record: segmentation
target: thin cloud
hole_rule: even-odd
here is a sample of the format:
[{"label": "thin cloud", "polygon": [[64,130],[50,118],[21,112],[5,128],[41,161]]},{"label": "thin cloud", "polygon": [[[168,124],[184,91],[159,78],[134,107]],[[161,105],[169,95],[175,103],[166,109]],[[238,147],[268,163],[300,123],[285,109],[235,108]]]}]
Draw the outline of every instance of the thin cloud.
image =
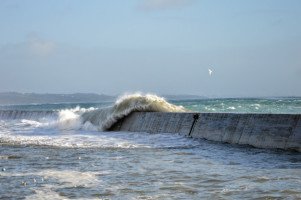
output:
[{"label": "thin cloud", "polygon": [[43,56],[51,54],[55,49],[56,48],[56,44],[54,42],[50,41],[46,41],[36,40],[37,41],[32,41],[29,45],[29,47],[31,51],[33,54]]},{"label": "thin cloud", "polygon": [[57,45],[54,41],[44,40],[37,38],[33,39],[32,39],[25,42],[12,44],[8,44],[1,46],[0,47],[0,53],[2,58],[4,57],[9,58],[16,57],[14,58],[23,57],[43,57],[52,55],[57,49]]},{"label": "thin cloud", "polygon": [[139,6],[140,9],[145,10],[150,10],[159,9],[163,10],[167,9],[180,8],[191,5],[192,4],[196,1],[194,0],[144,0]]}]

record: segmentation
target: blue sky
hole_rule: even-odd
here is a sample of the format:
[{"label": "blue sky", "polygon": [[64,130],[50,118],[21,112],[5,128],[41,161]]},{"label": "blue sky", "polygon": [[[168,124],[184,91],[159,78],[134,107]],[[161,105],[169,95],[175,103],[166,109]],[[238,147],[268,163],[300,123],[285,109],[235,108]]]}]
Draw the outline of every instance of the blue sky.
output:
[{"label": "blue sky", "polygon": [[[0,0],[0,92],[14,91],[21,92],[58,93],[88,92],[110,94],[119,94],[139,91],[160,94],[190,94],[227,97],[232,96],[301,96],[301,1],[297,0],[160,0],[100,1],[56,0],[49,1],[30,0]],[[208,68],[213,70],[212,76],[208,75]]]}]

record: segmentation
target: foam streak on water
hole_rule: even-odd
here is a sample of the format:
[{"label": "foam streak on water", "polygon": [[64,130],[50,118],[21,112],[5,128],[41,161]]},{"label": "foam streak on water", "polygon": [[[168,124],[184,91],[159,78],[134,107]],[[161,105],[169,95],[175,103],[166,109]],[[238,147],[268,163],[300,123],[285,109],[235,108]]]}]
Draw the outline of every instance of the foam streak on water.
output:
[{"label": "foam streak on water", "polygon": [[138,94],[121,97],[111,107],[107,104],[51,105],[38,105],[19,108],[10,107],[7,112],[2,106],[0,113],[0,169],[5,168],[0,174],[0,199],[301,199],[301,153],[289,151],[257,149],[242,145],[232,145],[185,137],[175,134],[162,133],[158,134],[123,132],[103,132],[104,129],[117,120],[131,112],[139,110],[154,111],[185,112],[186,108],[197,111],[218,111],[223,110],[231,112],[253,111],[264,112],[271,110],[282,113],[294,111],[300,113],[300,99],[226,99],[175,101],[176,106],[167,102],[163,99],[153,95],[143,96]]},{"label": "foam streak on water", "polygon": [[230,98],[208,99],[193,100],[179,101],[171,101],[176,105],[181,105],[188,109],[195,111],[202,112],[229,112],[234,113],[232,112],[239,113],[290,113],[292,114],[301,113],[301,97],[295,97],[287,98],[283,97],[281,98]]}]

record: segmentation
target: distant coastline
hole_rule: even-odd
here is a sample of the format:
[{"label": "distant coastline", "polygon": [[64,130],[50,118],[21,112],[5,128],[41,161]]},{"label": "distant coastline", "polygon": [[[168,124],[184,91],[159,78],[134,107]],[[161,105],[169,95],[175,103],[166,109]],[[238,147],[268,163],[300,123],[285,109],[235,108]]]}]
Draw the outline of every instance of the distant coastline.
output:
[{"label": "distant coastline", "polygon": [[3,92],[1,93],[0,94],[0,105],[11,105],[32,104],[42,104],[63,103],[77,103],[88,102],[92,103],[101,102],[108,102],[113,101],[117,98],[114,96],[105,95],[101,94],[85,93],[63,94],[50,94],[44,93],[46,94],[34,93],[29,93],[7,92]]},{"label": "distant coastline", "polygon": [[[30,93],[8,92],[0,92],[0,105],[11,105],[34,104],[42,104],[65,103],[84,103],[88,102],[90,103],[107,102],[111,102],[115,101],[118,96],[112,96],[103,94],[87,93],[60,94],[44,93]],[[168,100],[179,100],[198,99],[202,99],[207,98],[203,96],[193,95],[160,95]]]}]

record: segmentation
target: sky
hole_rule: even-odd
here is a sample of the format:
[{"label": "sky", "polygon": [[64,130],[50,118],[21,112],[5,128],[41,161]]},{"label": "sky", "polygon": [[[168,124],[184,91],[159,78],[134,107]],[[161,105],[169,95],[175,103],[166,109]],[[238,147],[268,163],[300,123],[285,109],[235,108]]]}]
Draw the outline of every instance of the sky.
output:
[{"label": "sky", "polygon": [[[33,0],[0,0],[0,92],[47,93],[93,93],[113,95],[135,92],[162,94],[187,94],[224,97],[293,96],[301,96],[301,0],[127,0],[114,0],[110,1],[100,0],[53,0],[49,1]],[[208,69],[212,69],[212,75],[208,74]]]}]

